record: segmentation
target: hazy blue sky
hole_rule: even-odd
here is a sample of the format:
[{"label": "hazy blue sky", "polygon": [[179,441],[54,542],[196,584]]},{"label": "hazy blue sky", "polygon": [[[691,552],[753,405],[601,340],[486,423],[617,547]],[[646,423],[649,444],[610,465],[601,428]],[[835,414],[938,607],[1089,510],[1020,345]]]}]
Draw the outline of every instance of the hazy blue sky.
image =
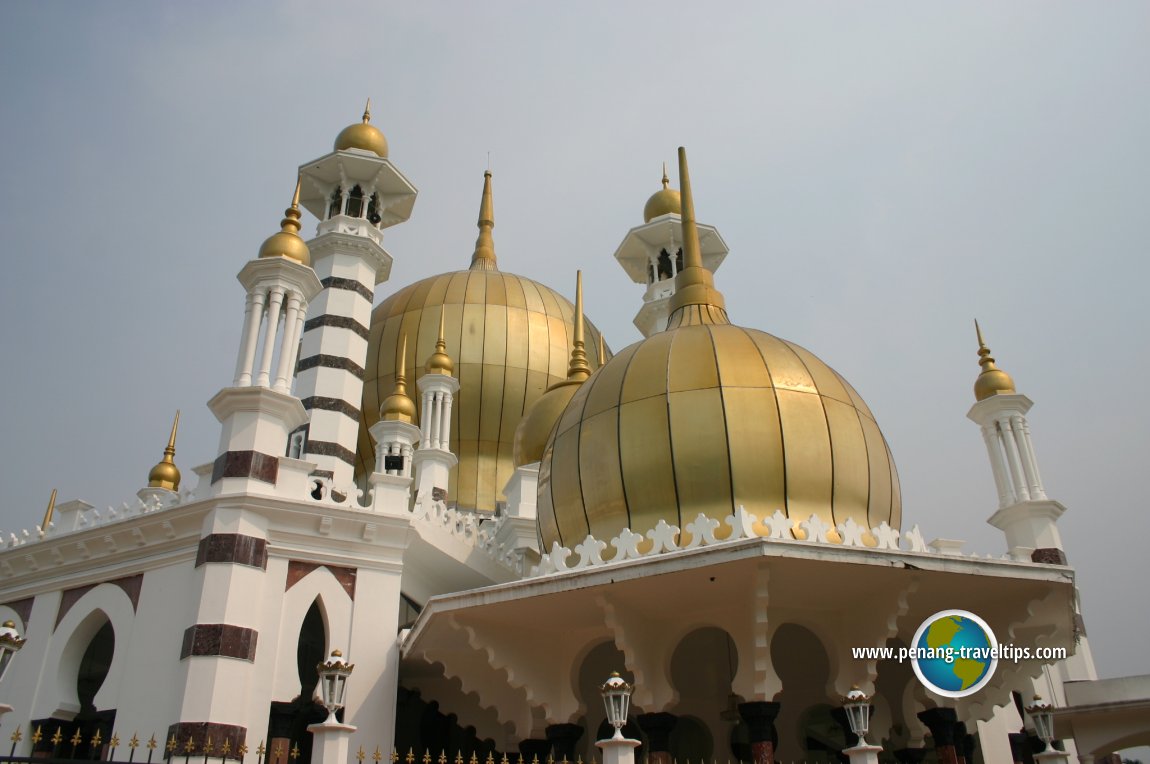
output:
[{"label": "hazy blue sky", "polygon": [[1089,635],[1102,676],[1150,673],[1146,487],[1150,401],[1145,285],[1150,272],[1150,3],[1128,3],[395,3],[21,3],[5,0],[0,7],[0,342],[3,366],[0,527],[6,533],[39,522],[51,488],[102,507],[132,498],[161,453],[175,408],[184,410],[177,460],[185,475],[215,457],[219,426],[203,404],[232,378],[244,298],[234,275],[278,224],[299,164],[329,152],[333,138],[373,98],[375,122],[389,136],[392,160],[420,190],[414,216],[386,236],[396,266],[377,299],[416,279],[467,265],[488,151],[494,171],[497,249],[502,267],[571,293],[576,267],[585,270],[586,310],[617,350],[640,337],[630,323],[642,296],[611,257],[681,143],[689,148],[699,219],[720,229],[732,251],[716,277],[734,320],[801,343],[846,375],[874,410],[900,467],[906,524],[920,523],[926,536],[968,539],[967,551],[1002,554],[1003,537],[984,522],[997,503],[979,428],[966,419],[977,369],[972,319],[978,316],[997,359],[1036,404],[1029,419],[1048,492],[1069,508],[1060,525],[1070,560],[1078,568]]}]

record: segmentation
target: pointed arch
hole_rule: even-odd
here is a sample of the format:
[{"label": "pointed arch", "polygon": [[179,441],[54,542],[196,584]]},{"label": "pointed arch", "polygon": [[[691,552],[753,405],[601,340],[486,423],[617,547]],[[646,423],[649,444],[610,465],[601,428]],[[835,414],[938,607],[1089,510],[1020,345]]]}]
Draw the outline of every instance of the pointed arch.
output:
[{"label": "pointed arch", "polygon": [[301,629],[309,610],[316,604],[323,619],[326,638],[324,655],[336,648],[346,651],[350,641],[350,628],[352,613],[352,601],[343,584],[328,568],[319,565],[285,590],[278,635],[272,698],[278,701],[289,701],[300,692],[300,681],[297,659]]}]

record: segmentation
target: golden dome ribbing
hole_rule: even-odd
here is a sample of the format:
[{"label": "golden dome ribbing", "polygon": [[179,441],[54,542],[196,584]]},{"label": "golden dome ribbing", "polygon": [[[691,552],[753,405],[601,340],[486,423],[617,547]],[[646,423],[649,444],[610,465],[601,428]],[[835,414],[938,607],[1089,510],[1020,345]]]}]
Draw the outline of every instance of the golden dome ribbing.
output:
[{"label": "golden dome ribbing", "polygon": [[577,389],[548,442],[540,470],[538,506],[540,532],[545,547],[556,541],[571,547],[590,533],[606,541],[627,527],[641,534],[663,520],[683,528],[700,513],[721,520],[741,506],[763,519],[779,508],[796,522],[815,514],[832,525],[850,518],[870,528],[884,520],[897,528],[901,521],[901,497],[893,460],[873,415],[851,385],[807,350],[761,331],[731,326],[710,272],[702,266],[685,154],[680,148],[684,267],[677,277],[668,329],[621,351]]}]

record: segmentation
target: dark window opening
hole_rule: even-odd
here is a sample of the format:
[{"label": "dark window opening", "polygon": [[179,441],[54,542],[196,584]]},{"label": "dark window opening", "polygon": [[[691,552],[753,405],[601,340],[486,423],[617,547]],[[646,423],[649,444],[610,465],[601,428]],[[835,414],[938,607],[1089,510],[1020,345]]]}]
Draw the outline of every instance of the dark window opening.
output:
[{"label": "dark window opening", "polygon": [[661,250],[657,260],[657,280],[661,281],[671,278],[673,274],[671,267],[670,256],[666,249]]},{"label": "dark window opening", "polygon": [[397,472],[402,473],[404,469],[404,457],[401,455],[384,455],[384,468],[385,472]]},{"label": "dark window opening", "polygon": [[360,185],[355,185],[348,195],[347,208],[346,215],[353,217],[360,217],[363,215],[364,195]]},{"label": "dark window opening", "polygon": [[333,193],[329,203],[328,214],[329,218],[333,217],[342,213],[342,189],[338,186]]},{"label": "dark window opening", "polygon": [[373,193],[370,199],[368,206],[367,218],[373,225],[378,226],[382,219],[379,210],[379,197],[377,193]]}]

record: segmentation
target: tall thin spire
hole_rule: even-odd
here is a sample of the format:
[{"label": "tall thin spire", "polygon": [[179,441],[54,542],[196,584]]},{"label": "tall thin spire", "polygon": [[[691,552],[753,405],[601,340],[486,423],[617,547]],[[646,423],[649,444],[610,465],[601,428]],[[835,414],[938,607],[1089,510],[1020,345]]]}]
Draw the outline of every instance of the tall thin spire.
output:
[{"label": "tall thin spire", "polygon": [[174,463],[175,447],[178,430],[180,411],[177,410],[173,422],[168,443],[164,450],[162,460],[151,469],[148,478],[148,487],[155,488],[162,488],[173,491],[178,491],[181,477],[179,470]]},{"label": "tall thin spire", "polygon": [[453,361],[447,353],[444,330],[444,324],[445,306],[441,306],[437,339],[435,352],[430,356],[425,365],[425,372],[430,373],[436,373],[451,376],[453,372]]},{"label": "tall thin spire", "polygon": [[662,181],[662,185],[664,189],[669,189],[669,178],[668,174],[667,165],[664,161],[662,167],[663,168]]},{"label": "tall thin spire", "polygon": [[979,364],[982,370],[976,380],[974,387],[976,400],[981,401],[993,395],[1001,393],[1007,394],[1016,393],[1013,380],[1009,374],[996,366],[995,360],[985,342],[979,325],[976,318],[975,323],[977,339],[979,344]]},{"label": "tall thin spire", "polygon": [[393,392],[384,401],[380,409],[380,419],[385,420],[394,420],[412,422],[415,416],[415,406],[406,389],[406,363],[407,337],[404,335],[401,345]]},{"label": "tall thin spire", "polygon": [[724,324],[729,323],[725,309],[725,301],[722,295],[714,286],[713,274],[703,264],[694,208],[685,147],[678,147],[681,203],[681,222],[683,237],[684,266],[675,279],[675,292],[669,303],[670,314],[668,328],[692,324]]},{"label": "tall thin spire", "polygon": [[590,376],[591,370],[587,362],[585,349],[583,307],[583,299],[581,270],[578,270],[577,277],[573,340],[567,379],[571,381],[584,381]]},{"label": "tall thin spire", "polygon": [[598,337],[598,365],[600,369],[606,362],[606,352],[604,336],[601,332]]},{"label": "tall thin spire", "polygon": [[479,233],[470,267],[471,270],[498,270],[492,233],[494,226],[493,201],[491,183],[492,173],[488,169],[484,174],[484,183],[478,222]]},{"label": "tall thin spire", "polygon": [[370,108],[371,100],[369,96],[366,101],[364,112],[362,118],[362,122],[366,124],[370,122],[371,116]]},{"label": "tall thin spire", "polygon": [[42,537],[47,534],[51,522],[53,517],[54,510],[57,494],[57,489],[53,488],[51,492],[50,498],[40,527],[39,536]]}]

